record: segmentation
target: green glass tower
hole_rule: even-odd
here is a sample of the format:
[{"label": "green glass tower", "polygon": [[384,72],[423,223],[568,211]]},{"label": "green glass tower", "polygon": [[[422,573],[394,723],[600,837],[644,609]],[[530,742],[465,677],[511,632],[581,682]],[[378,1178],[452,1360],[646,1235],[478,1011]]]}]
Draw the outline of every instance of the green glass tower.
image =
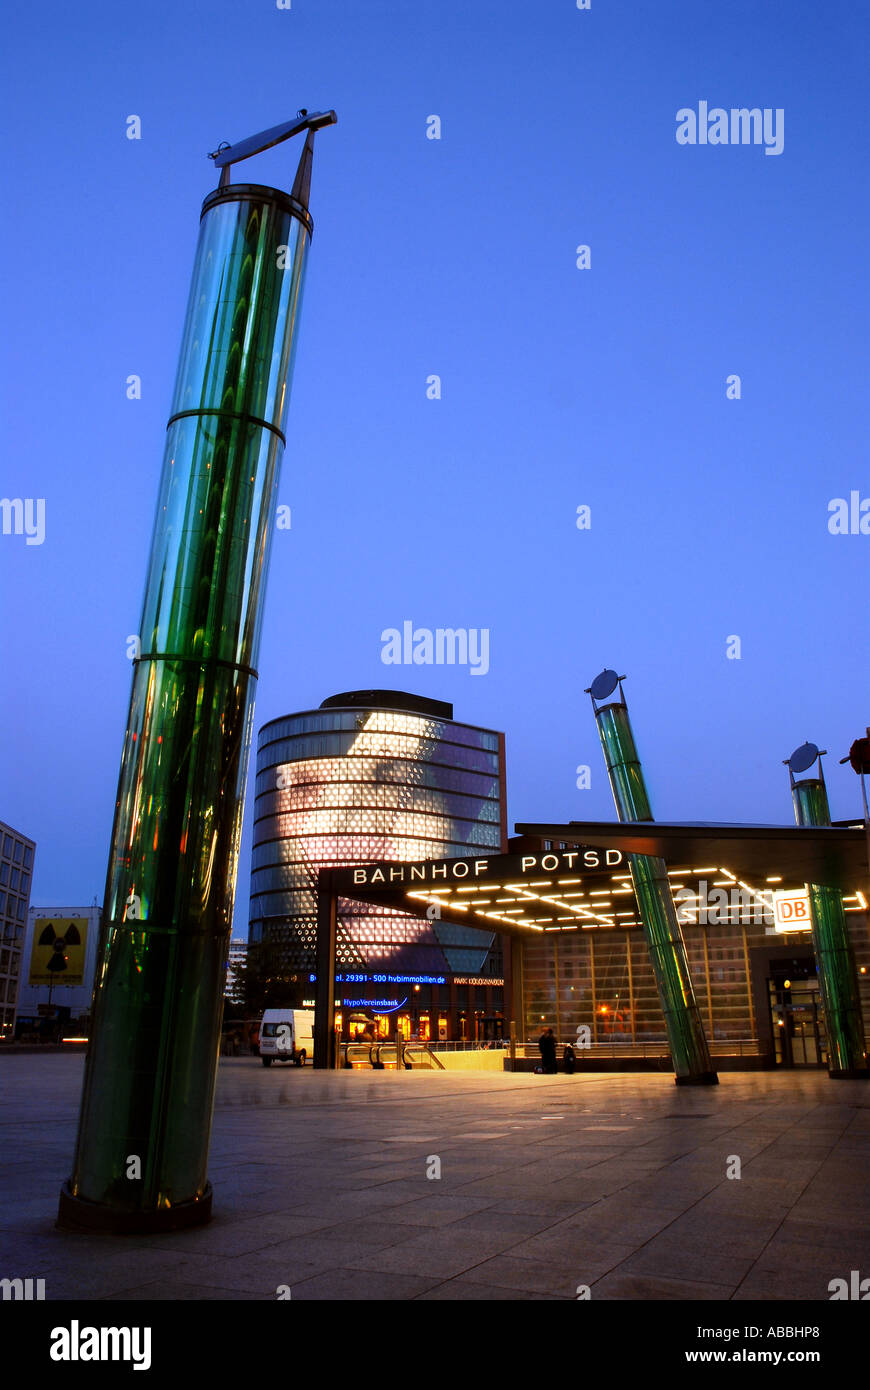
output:
[{"label": "green glass tower", "polygon": [[[126,1232],[169,1230],[209,1220],[212,1198],[207,1162],[257,672],[258,647],[304,275],[312,228],[308,204],[314,130],[335,120],[334,114],[301,114],[299,119],[212,155],[222,172],[219,187],[205,198],[163,463],[115,812],[95,981],[91,1034],[72,1177],[60,1193],[59,1225]],[[229,182],[230,164],[302,130],[308,131],[293,191]]]},{"label": "green glass tower", "polygon": [[[820,884],[808,884],[813,945],[827,1031],[829,1076],[834,1079],[870,1079],[857,972],[840,889]],[[831,825],[830,809],[821,761],[823,754],[814,744],[804,744],[787,761],[796,823],[799,827]],[[797,781],[794,773],[804,771],[818,763],[818,775]]]},{"label": "green glass tower", "polygon": [[[655,856],[628,854],[630,872],[664,1018],[677,1085],[718,1084],[694,992],[685,945],[675,909],[664,860]],[[613,795],[620,822],[651,822],[653,818],[621,684],[623,678],[605,669],[589,689]],[[620,700],[602,706],[596,702],[607,698],[619,685]]]}]

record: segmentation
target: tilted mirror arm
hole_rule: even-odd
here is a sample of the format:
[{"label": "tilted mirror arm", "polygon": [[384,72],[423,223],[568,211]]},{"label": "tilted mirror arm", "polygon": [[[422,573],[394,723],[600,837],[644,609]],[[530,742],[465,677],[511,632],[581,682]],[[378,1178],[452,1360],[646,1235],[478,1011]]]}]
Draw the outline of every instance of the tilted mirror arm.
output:
[{"label": "tilted mirror arm", "polygon": [[235,163],[271,148],[305,130],[312,132],[337,122],[336,111],[310,113],[303,107],[295,119],[273,127],[231,145],[225,142],[208,156],[221,171],[219,187],[225,187],[230,181],[230,168]]}]

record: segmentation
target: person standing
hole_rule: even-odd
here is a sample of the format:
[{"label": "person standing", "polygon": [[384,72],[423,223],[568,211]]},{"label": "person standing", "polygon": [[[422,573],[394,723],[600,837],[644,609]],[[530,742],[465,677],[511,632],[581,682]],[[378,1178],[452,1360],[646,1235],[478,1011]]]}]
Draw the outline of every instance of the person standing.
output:
[{"label": "person standing", "polygon": [[555,1074],[557,1070],[556,1061],[556,1042],[552,1028],[546,1028],[542,1033],[538,1044],[542,1059],[542,1070],[544,1074]]}]

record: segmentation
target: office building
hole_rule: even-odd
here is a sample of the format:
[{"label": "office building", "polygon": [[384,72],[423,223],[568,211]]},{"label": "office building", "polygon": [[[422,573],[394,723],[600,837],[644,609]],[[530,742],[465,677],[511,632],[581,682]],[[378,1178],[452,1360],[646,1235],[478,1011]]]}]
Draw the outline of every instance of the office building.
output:
[{"label": "office building", "polygon": [[15,1012],[22,967],[24,937],[31,890],[36,843],[4,822],[0,822],[0,1038],[7,1040],[13,1038]]},{"label": "office building", "polygon": [[225,993],[228,1000],[238,1003],[242,997],[240,986],[234,972],[236,968],[243,968],[246,962],[248,950],[248,941],[242,938],[233,937],[229,944]]},{"label": "office building", "polygon": [[[261,728],[258,744],[250,909],[250,943],[263,946],[270,972],[287,976],[291,1004],[311,1003],[315,981],[316,879],[320,867],[358,864],[377,859],[401,860],[499,853],[506,841],[503,734],[454,721],[452,705],[397,691],[354,691],[328,698],[319,708],[274,719]],[[385,1031],[392,1013],[408,1035],[454,1038],[496,1037],[503,1031],[503,964],[500,937],[438,920],[434,913],[424,921],[389,909],[344,901],[339,906],[336,996],[345,1012],[378,1011]]]}]

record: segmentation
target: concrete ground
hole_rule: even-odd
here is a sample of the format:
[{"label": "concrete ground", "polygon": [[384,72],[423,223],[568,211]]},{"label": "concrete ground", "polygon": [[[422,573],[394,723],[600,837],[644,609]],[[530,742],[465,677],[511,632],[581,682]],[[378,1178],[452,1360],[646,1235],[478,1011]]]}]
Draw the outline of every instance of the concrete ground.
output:
[{"label": "concrete ground", "polygon": [[83,1065],[82,1057],[51,1054],[1,1058],[2,1190],[0,1197],[0,1277],[45,1278],[47,1299],[275,1300],[280,1286],[290,1286],[292,1299],[574,1300],[585,1284],[594,1300],[828,1300],[831,1279],[870,1274],[870,1086],[807,1072],[723,1074],[718,1088],[677,1089],[668,1075],[595,1074],[564,1076],[364,1072],[320,1073],[260,1064],[257,1058],[222,1059],[210,1163],[216,1216],[207,1228],[159,1237],[92,1237],[55,1231],[58,1189],[70,1173]]}]

